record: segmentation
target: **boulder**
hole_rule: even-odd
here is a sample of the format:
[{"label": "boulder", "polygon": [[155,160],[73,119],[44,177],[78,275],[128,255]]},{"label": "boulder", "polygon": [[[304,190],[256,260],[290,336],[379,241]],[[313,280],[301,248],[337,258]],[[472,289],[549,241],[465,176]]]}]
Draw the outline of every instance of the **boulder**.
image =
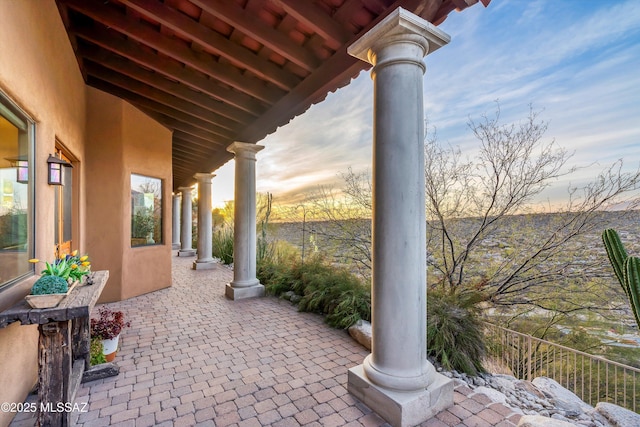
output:
[{"label": "boulder", "polygon": [[523,415],[520,419],[516,427],[575,427],[575,424],[570,422],[565,421],[546,417],[538,415]]},{"label": "boulder", "polygon": [[545,377],[538,377],[533,380],[532,383],[540,391],[558,408],[564,411],[569,416],[578,416],[579,414],[591,411],[594,408],[581,400],[577,395],[563,387],[553,379]]},{"label": "boulder", "polygon": [[514,376],[502,374],[498,374],[493,376],[492,382],[497,388],[504,392],[515,392],[515,384],[517,380]]},{"label": "boulder", "polygon": [[293,291],[288,291],[281,294],[281,298],[282,298],[286,300],[290,300],[295,294]]},{"label": "boulder", "polygon": [[348,328],[349,333],[352,338],[369,350],[371,350],[371,344],[372,332],[371,323],[367,321],[362,320],[358,320],[355,324]]},{"label": "boulder", "polygon": [[536,398],[541,399],[545,398],[544,394],[533,385],[530,381],[522,380],[518,380],[514,383],[516,390],[520,390],[532,395]]},{"label": "boulder", "polygon": [[599,402],[596,406],[596,411],[607,419],[612,426],[619,427],[640,426],[640,414],[631,411],[620,406],[605,402]]},{"label": "boulder", "polygon": [[474,391],[477,393],[486,395],[492,402],[500,403],[503,404],[508,405],[507,402],[508,399],[506,395],[496,389],[483,386],[479,386]]}]

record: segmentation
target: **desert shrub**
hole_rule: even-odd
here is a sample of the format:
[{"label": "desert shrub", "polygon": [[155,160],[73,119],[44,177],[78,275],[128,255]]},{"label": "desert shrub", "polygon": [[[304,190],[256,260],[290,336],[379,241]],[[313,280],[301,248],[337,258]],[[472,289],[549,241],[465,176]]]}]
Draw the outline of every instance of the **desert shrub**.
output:
[{"label": "desert shrub", "polygon": [[285,284],[285,276],[289,274],[291,267],[295,262],[297,255],[297,251],[294,246],[286,242],[278,240],[279,241],[269,242],[270,248],[263,257],[257,256],[257,277],[262,284],[267,284],[267,293],[278,296],[291,289]]},{"label": "desert shrub", "polygon": [[31,293],[33,295],[40,295],[62,293],[66,293],[68,290],[68,283],[63,277],[51,275],[43,275],[35,282],[32,288]]},{"label": "desert shrub", "polygon": [[452,294],[432,290],[428,291],[427,317],[427,344],[428,354],[433,357],[446,369],[451,369],[471,375],[475,375],[485,371],[481,363],[485,353],[484,336],[482,332],[482,325],[476,311],[477,304],[484,300],[484,296],[478,292],[456,293]]},{"label": "desert shrub", "polygon": [[304,262],[289,260],[285,262],[278,262],[264,263],[259,270],[259,280],[265,285],[267,293],[278,296],[290,291],[302,297],[298,306],[300,311],[317,312],[327,315],[325,319],[330,326],[338,328],[347,328],[360,319],[369,320],[371,315],[370,294],[370,288],[363,284],[352,274],[344,269],[331,266],[321,258],[315,257]]},{"label": "desert shrub", "polygon": [[223,227],[213,233],[212,240],[212,256],[217,258],[227,265],[233,263],[234,238],[233,229],[230,227]]}]

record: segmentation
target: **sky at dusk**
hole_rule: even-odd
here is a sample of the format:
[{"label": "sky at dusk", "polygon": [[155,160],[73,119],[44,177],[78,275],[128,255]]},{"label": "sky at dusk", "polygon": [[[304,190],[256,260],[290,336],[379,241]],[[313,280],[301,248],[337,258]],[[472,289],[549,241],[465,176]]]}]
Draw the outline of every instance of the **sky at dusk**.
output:
[{"label": "sky at dusk", "polygon": [[[506,124],[526,119],[531,105],[549,125],[545,138],[574,153],[570,165],[586,166],[569,179],[557,182],[544,196],[549,203],[566,196],[567,186],[587,182],[606,166],[622,158],[627,170],[637,169],[640,164],[640,1],[592,0],[493,0],[487,9],[479,3],[460,13],[454,12],[438,27],[452,37],[451,43],[426,57],[427,72],[424,77],[424,100],[426,120],[437,132],[439,142],[460,147],[464,155],[472,156],[478,145],[468,126],[469,117],[477,122],[483,114],[493,116],[499,101],[502,123]],[[340,175],[351,167],[355,172],[371,170],[372,144],[372,82],[368,71],[364,71],[346,87],[328,95],[326,99],[260,142],[265,148],[257,156],[257,192],[272,192],[275,204],[297,203],[320,186],[341,187]],[[233,160],[216,171],[213,183],[214,205],[233,199]]]}]

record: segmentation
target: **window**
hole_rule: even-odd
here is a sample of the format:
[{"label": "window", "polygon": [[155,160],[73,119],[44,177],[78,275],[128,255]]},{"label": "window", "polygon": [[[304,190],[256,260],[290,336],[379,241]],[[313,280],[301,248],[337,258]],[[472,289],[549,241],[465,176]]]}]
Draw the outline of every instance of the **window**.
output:
[{"label": "window", "polygon": [[163,243],[162,228],[162,183],[161,179],[135,174],[131,174],[131,244],[133,247],[138,246],[150,245]]},{"label": "window", "polygon": [[34,214],[33,191],[33,170],[32,166],[33,146],[33,130],[34,124],[19,109],[0,94],[0,288],[12,283],[25,276],[33,274],[34,268],[28,261],[33,255],[33,222]]}]

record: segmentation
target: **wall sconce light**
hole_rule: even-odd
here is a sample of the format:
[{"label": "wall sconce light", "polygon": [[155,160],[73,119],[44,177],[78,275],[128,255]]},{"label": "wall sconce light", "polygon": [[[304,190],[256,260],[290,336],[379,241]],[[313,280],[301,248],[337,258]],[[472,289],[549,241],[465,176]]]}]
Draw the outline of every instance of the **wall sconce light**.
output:
[{"label": "wall sconce light", "polygon": [[51,185],[63,185],[63,167],[73,167],[72,164],[66,161],[52,155],[50,155],[47,161],[48,165],[48,183]]},{"label": "wall sconce light", "polygon": [[29,176],[29,172],[28,161],[24,160],[18,160],[16,165],[17,171],[17,182],[20,183],[24,183],[22,184],[28,183]]},{"label": "wall sconce light", "polygon": [[5,158],[5,160],[9,161],[11,167],[16,168],[17,173],[16,182],[24,184],[28,183],[29,175],[29,164],[26,156],[21,156],[13,158]]}]

